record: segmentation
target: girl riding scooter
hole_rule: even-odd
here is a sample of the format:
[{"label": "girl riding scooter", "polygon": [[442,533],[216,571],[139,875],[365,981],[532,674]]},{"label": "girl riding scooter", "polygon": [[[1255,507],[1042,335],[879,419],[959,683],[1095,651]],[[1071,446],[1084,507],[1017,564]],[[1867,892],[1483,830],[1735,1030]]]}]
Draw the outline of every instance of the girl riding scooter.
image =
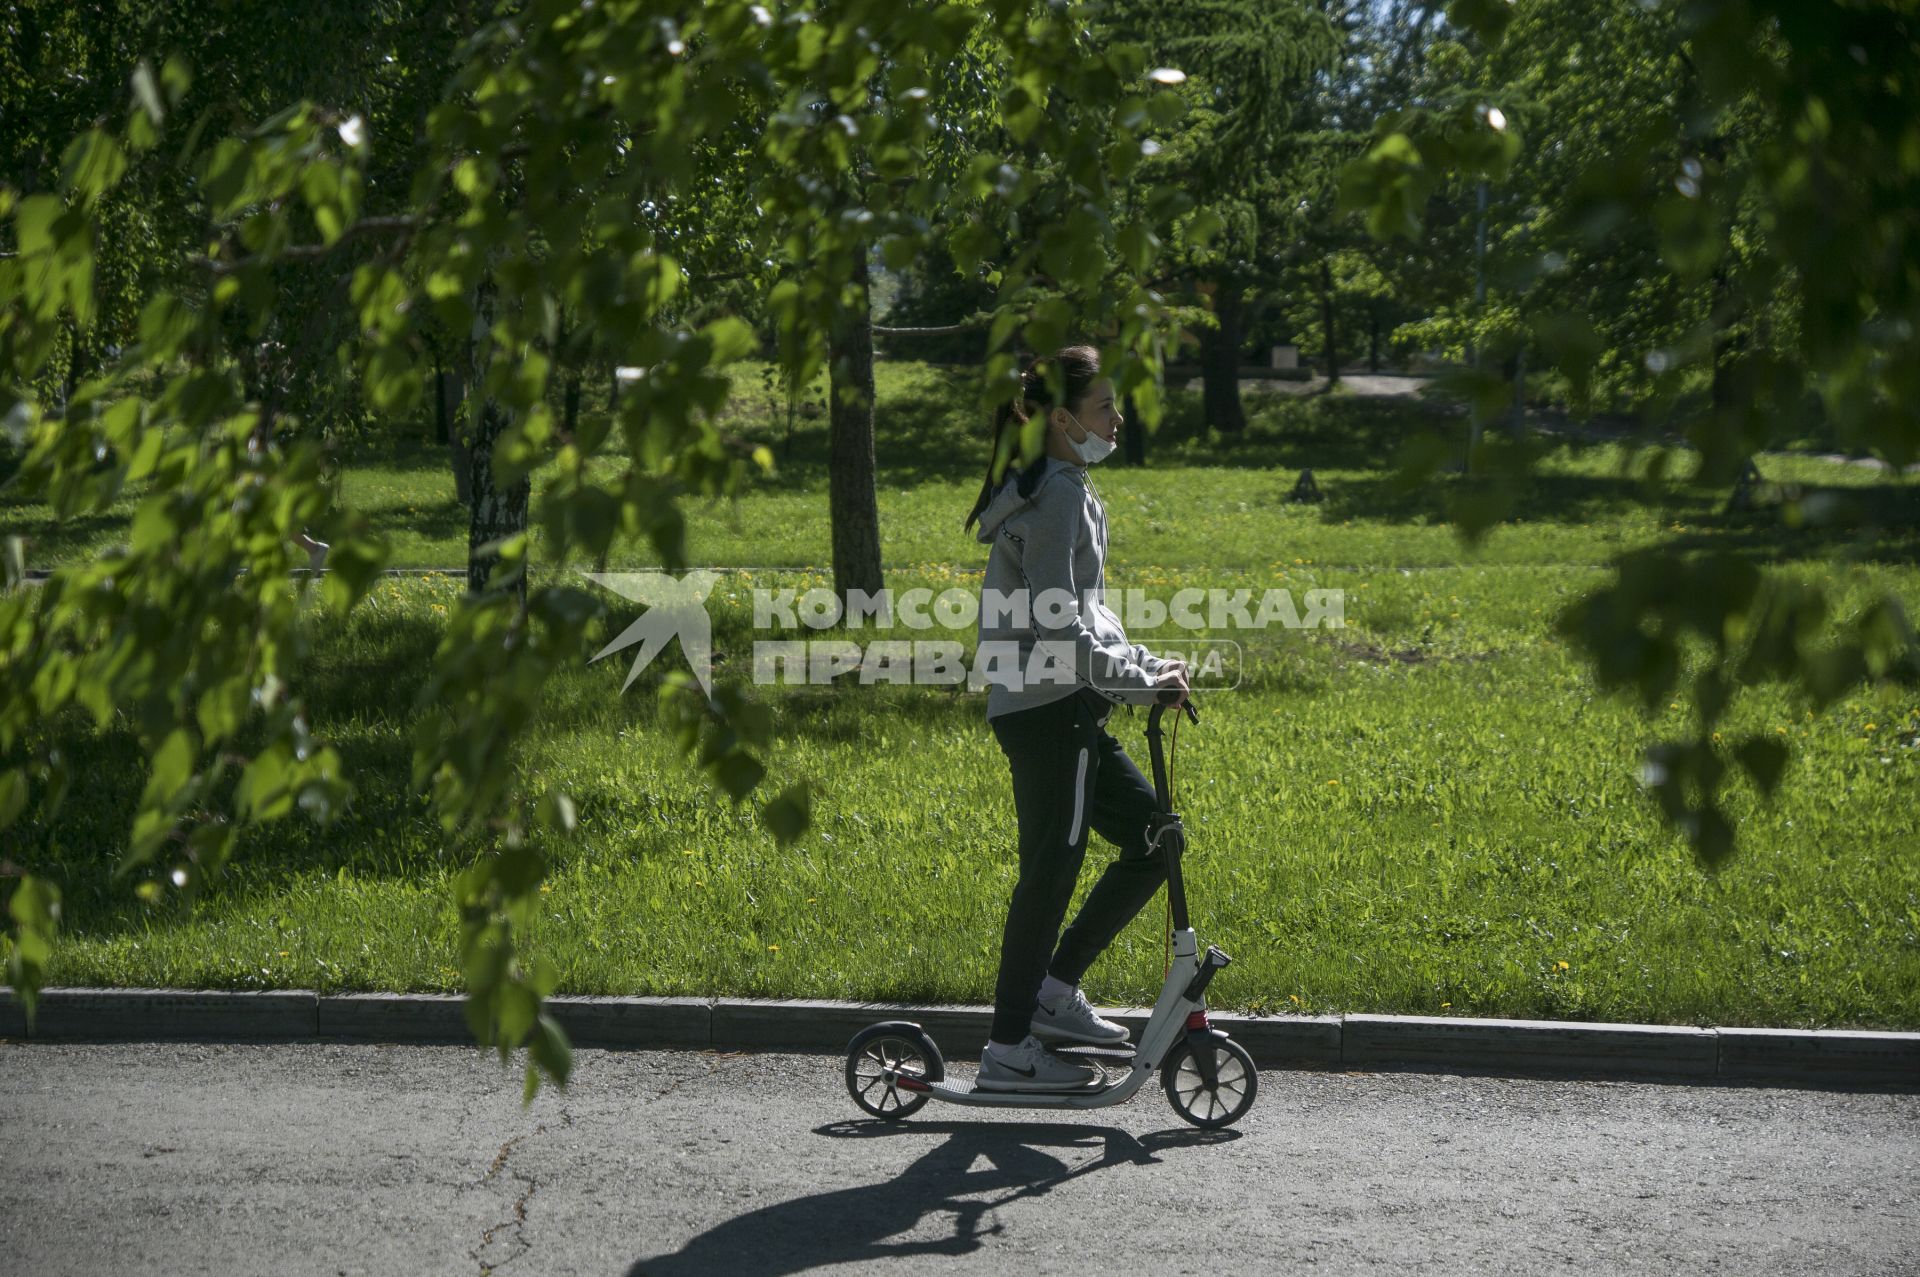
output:
[{"label": "girl riding scooter", "polygon": [[[1127,1041],[1126,1029],[1097,1015],[1079,987],[1086,970],[1163,883],[1166,863],[1148,847],[1147,828],[1156,808],[1155,791],[1104,725],[1115,704],[1180,703],[1187,691],[1185,667],[1128,642],[1118,617],[1105,605],[1106,515],[1087,469],[1112,453],[1123,422],[1094,348],[1073,345],[1024,371],[1020,397],[995,417],[988,475],[966,524],[991,548],[983,586],[980,641],[1019,654],[1015,674],[990,684],[987,717],[1011,769],[1018,828],[1019,875],[1006,921],[990,1039],[975,1084],[983,1091],[1066,1091],[1096,1084],[1094,1069],[1049,1053],[1051,1043],[1111,1045]],[[1083,861],[1089,829],[1120,848],[1063,936],[1060,930]],[[1024,467],[1017,464],[1017,433],[1037,414],[1044,414],[1044,452]],[[1065,389],[1054,403],[1048,362]]]}]

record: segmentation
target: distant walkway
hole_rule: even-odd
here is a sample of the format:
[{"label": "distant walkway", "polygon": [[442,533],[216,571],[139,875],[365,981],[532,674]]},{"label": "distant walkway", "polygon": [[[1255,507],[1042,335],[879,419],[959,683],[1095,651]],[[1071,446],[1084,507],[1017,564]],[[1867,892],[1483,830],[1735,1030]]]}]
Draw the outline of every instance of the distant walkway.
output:
[{"label": "distant walkway", "polygon": [[[1415,395],[1433,380],[1430,376],[1401,373],[1342,372],[1340,386],[1348,392],[1359,397],[1403,397]],[[1305,380],[1267,378],[1247,374],[1244,369],[1239,383],[1243,391],[1254,390],[1299,396],[1326,393],[1327,379],[1317,374]],[[1187,389],[1198,390],[1201,386],[1201,379],[1196,377],[1187,382]]]}]

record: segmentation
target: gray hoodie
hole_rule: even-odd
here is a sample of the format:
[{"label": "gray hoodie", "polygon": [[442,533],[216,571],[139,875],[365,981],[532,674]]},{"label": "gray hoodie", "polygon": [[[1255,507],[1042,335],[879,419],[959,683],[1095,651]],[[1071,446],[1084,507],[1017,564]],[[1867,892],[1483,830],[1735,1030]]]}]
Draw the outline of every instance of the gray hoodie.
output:
[{"label": "gray hoodie", "polygon": [[1153,680],[1168,663],[1127,639],[1118,616],[1106,605],[1104,567],[1108,543],[1105,509],[1087,479],[1086,467],[1047,456],[1030,496],[1022,496],[1012,471],[982,513],[976,537],[991,546],[983,587],[976,674],[993,667],[989,651],[1001,658],[999,669],[989,673],[988,719],[1050,703],[1088,686],[1114,703],[1152,704],[1158,695]]}]

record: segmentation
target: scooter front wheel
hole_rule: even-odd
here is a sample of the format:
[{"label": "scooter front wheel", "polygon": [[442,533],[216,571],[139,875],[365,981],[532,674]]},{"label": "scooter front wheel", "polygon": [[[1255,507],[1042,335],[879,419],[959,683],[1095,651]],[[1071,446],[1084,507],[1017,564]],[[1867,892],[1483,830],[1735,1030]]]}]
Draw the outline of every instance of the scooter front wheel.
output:
[{"label": "scooter front wheel", "polygon": [[944,1081],[944,1062],[936,1044],[918,1025],[905,1022],[885,1022],[861,1030],[849,1044],[845,1075],[847,1088],[856,1105],[871,1116],[891,1122],[906,1118],[927,1104],[928,1094],[901,1084],[902,1077],[924,1084]]},{"label": "scooter front wheel", "polygon": [[1208,1058],[1197,1057],[1192,1041],[1183,1041],[1174,1048],[1162,1065],[1163,1087],[1171,1106],[1180,1117],[1199,1128],[1214,1129],[1228,1126],[1240,1119],[1251,1108],[1258,1090],[1258,1075],[1248,1051],[1227,1037],[1204,1038],[1200,1049]]}]

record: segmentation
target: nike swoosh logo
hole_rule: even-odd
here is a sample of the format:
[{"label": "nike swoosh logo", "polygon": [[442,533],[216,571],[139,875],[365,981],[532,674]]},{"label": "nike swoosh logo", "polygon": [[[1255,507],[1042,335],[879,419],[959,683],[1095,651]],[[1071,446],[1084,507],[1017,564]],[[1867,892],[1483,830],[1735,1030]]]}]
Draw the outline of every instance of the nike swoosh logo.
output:
[{"label": "nike swoosh logo", "polygon": [[1037,1072],[1037,1066],[1028,1067],[1024,1069],[1013,1066],[1001,1060],[1001,1066],[1009,1071],[1031,1078],[1036,1076]]}]

